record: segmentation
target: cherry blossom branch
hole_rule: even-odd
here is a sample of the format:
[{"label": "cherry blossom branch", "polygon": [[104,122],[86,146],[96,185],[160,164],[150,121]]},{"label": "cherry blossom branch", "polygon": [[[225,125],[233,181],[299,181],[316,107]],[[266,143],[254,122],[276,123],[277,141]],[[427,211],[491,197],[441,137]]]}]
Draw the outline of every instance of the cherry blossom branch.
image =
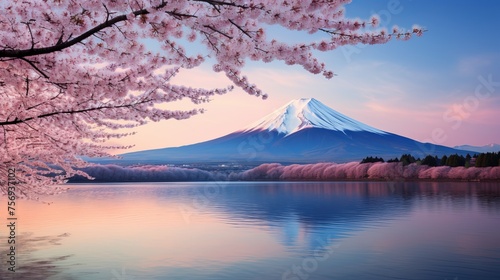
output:
[{"label": "cherry blossom branch", "polygon": [[[64,114],[77,114],[95,111],[99,111],[107,109],[131,108],[137,110],[136,106],[142,104],[148,103],[153,101],[150,99],[144,99],[137,102],[132,103],[128,104],[117,105],[101,106],[95,107],[76,110],[64,111],[60,111],[47,113],[32,117],[29,117],[24,119],[20,119],[16,118],[12,121],[8,121],[0,122],[0,126],[4,126],[13,125],[21,123],[25,123],[32,120],[36,119],[40,119],[49,117]],[[89,99],[89,101],[91,100],[93,99]]]},{"label": "cherry blossom branch", "polygon": [[[83,41],[89,37],[120,22],[127,20],[127,15],[122,15],[109,19],[109,15],[111,14],[105,5],[107,16],[106,20],[102,23],[92,28],[78,36],[62,42],[63,33],[56,44],[50,47],[34,48],[35,44],[29,23],[25,23],[27,26],[32,37],[32,47],[28,49],[24,49],[20,50],[16,49],[6,49],[0,50],[0,57],[4,57],[21,58],[26,57],[46,54],[61,51]],[[203,2],[214,5],[220,5],[237,7],[246,9],[249,6],[242,5],[238,5],[232,2],[204,0],[196,0],[196,2]],[[197,17],[193,15],[184,14],[173,11],[167,11],[166,13],[180,19],[187,17]],[[146,15],[150,13],[147,9],[141,9],[131,12],[135,16]],[[163,2],[160,4],[152,9],[158,10],[166,6],[168,2]],[[210,26],[204,26],[229,38],[232,38]]]},{"label": "cherry blossom branch", "polygon": [[[78,43],[95,34],[100,31],[110,27],[120,22],[127,20],[127,15],[120,15],[104,22],[92,28],[80,35],[74,38],[58,44],[48,47],[37,48],[33,48],[21,50],[11,49],[13,50],[0,50],[0,57],[6,57],[21,58],[26,57],[46,54],[50,53],[57,52],[70,47]],[[145,15],[151,13],[146,9],[141,9],[143,10],[134,11],[133,14],[135,16]],[[159,9],[165,6],[167,2],[165,2],[154,8]]]},{"label": "cherry blossom branch", "polygon": [[223,6],[229,6],[241,8],[246,9],[250,7],[246,5],[240,5],[233,2],[229,2],[212,0],[194,0],[194,2],[203,2],[216,6],[218,5]]},{"label": "cherry blossom branch", "polygon": [[39,73],[44,77],[44,78],[49,79],[49,76],[46,74],[40,69],[31,61],[23,57],[20,57],[18,58],[26,62]]}]

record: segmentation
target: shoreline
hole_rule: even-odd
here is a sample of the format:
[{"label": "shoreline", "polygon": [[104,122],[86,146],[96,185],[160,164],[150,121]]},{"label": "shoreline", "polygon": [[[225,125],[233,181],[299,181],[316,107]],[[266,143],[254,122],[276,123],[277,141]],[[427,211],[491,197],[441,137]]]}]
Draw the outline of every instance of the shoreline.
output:
[{"label": "shoreline", "polygon": [[331,179],[325,180],[315,179],[303,179],[271,180],[267,179],[257,180],[197,180],[182,181],[178,180],[164,181],[155,180],[149,181],[143,181],[125,180],[121,181],[101,180],[92,180],[84,181],[68,182],[65,184],[90,184],[113,183],[181,183],[185,182],[206,183],[213,183],[222,182],[226,183],[235,182],[326,182],[376,182],[399,183],[424,182],[438,182],[443,183],[447,182],[482,183],[491,183],[496,182],[500,183],[500,179],[474,179],[468,180],[448,178],[433,179],[425,178],[407,178],[399,180],[395,179],[371,178],[362,179],[358,178],[352,179],[347,179],[344,178],[340,179]]},{"label": "shoreline", "polygon": [[115,165],[96,165],[82,170],[96,180],[90,180],[81,176],[74,177],[65,182],[74,183],[100,183],[123,182],[191,182],[274,181],[318,181],[322,182],[335,181],[362,181],[413,182],[417,181],[428,182],[500,182],[500,166],[492,167],[454,167],[444,166],[432,167],[414,163],[407,165],[400,163],[364,163],[352,162],[343,164],[331,163],[302,164],[284,165],[277,163],[267,163],[248,169],[233,170],[215,169],[206,170],[199,168],[193,168],[175,167],[163,165],[154,165],[132,166],[127,167]]}]

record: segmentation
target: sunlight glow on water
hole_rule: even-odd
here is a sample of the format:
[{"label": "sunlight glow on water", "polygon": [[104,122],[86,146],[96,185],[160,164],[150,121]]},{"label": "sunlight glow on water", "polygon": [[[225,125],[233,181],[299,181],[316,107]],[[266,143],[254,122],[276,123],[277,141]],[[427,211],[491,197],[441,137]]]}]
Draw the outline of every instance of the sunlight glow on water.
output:
[{"label": "sunlight glow on water", "polygon": [[[497,279],[500,274],[500,186],[496,183],[415,183],[353,182],[203,183],[96,184],[72,185],[69,192],[58,196],[45,198],[51,205],[30,201],[19,201],[18,211],[19,239],[19,269],[14,279],[201,279],[423,279]],[[8,279],[11,275],[7,271],[0,271],[0,279]]]}]

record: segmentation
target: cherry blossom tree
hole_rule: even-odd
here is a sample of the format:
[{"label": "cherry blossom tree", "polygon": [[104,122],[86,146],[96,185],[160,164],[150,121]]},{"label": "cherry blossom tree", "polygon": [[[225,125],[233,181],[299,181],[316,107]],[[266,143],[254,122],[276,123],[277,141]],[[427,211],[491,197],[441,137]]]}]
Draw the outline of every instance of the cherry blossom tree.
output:
[{"label": "cherry blossom tree", "polygon": [[[9,169],[16,174],[18,196],[35,198],[40,193],[55,193],[61,190],[57,185],[76,174],[85,175],[78,169],[88,165],[79,157],[84,156],[94,157],[109,156],[108,149],[125,148],[107,145],[107,140],[128,136],[122,129],[137,127],[151,121],[170,119],[184,119],[201,112],[200,110],[180,111],[165,109],[164,104],[185,98],[197,104],[209,101],[212,96],[226,93],[235,86],[254,96],[268,97],[257,86],[252,84],[240,71],[248,60],[267,62],[279,60],[289,65],[301,65],[306,71],[332,78],[334,74],[313,56],[314,51],[330,51],[344,45],[365,44],[383,44],[394,38],[407,39],[414,35],[421,35],[423,30],[416,26],[408,31],[379,29],[377,16],[364,20],[344,17],[344,7],[350,0],[138,0],[130,1],[108,0],[37,0],[27,1],[13,0],[1,3],[0,24],[0,188],[5,195]],[[224,72],[233,85],[217,89],[204,89],[175,85],[170,81],[180,70],[200,66],[210,56],[214,72]],[[280,26],[292,31],[325,34],[320,41],[312,34],[309,42],[289,44],[276,40],[268,30],[270,26]],[[194,41],[205,47],[198,54],[188,55],[186,49]],[[152,42],[161,45],[161,51],[155,51],[148,45]]]}]

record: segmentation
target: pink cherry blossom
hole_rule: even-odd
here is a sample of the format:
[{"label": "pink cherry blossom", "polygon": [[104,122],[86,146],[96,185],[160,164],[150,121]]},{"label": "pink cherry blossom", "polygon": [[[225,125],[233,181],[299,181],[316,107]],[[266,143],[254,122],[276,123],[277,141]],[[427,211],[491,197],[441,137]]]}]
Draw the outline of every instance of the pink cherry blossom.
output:
[{"label": "pink cherry blossom", "polygon": [[[109,156],[109,149],[126,149],[130,147],[108,145],[108,140],[128,136],[120,129],[137,127],[151,121],[170,119],[184,119],[203,111],[199,110],[176,111],[159,105],[186,98],[197,104],[209,101],[212,96],[227,93],[233,86],[216,89],[191,88],[172,84],[171,80],[180,69],[198,67],[208,56],[215,60],[214,71],[223,72],[233,84],[250,94],[264,98],[268,97],[241,72],[247,60],[270,62],[278,59],[289,65],[298,64],[311,73],[333,78],[333,72],[313,55],[313,51],[331,51],[342,45],[369,44],[382,44],[393,38],[407,39],[414,34],[421,36],[423,29],[417,26],[404,34],[383,32],[375,28],[380,20],[376,16],[366,20],[344,18],[344,6],[349,0],[253,0],[192,1],[182,0],[118,1],[114,0],[58,1],[34,0],[30,1],[4,1],[0,15],[0,175],[0,192],[6,194],[7,167],[16,168],[20,196],[35,198],[37,194],[61,192],[61,187],[54,187],[75,174],[85,174],[76,169],[89,165],[79,157],[98,157]],[[318,43],[313,41],[293,44],[278,41],[268,31],[269,25],[278,25],[286,29],[323,34],[325,38]],[[201,43],[204,47],[199,53],[191,54],[185,50],[191,42]],[[160,52],[152,51],[147,42],[155,42],[163,46]]]}]

